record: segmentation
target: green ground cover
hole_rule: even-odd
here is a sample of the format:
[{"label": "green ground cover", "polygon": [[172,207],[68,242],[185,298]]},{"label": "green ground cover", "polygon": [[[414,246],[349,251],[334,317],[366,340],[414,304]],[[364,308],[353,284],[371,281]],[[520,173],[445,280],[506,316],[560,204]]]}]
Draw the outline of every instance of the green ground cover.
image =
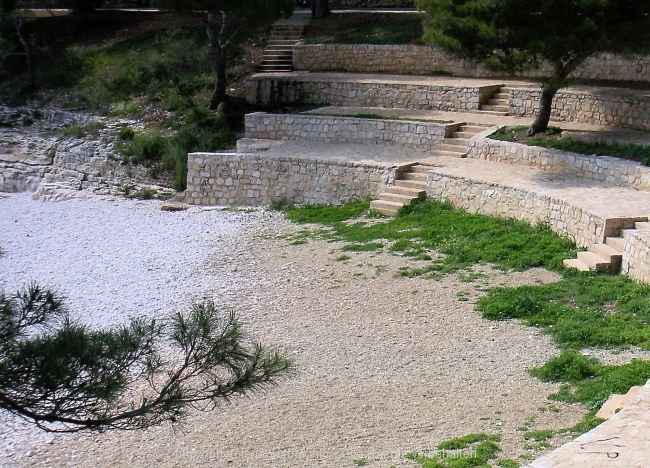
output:
[{"label": "green ground cover", "polygon": [[528,127],[518,126],[513,127],[503,127],[488,137],[495,140],[523,143],[529,146],[537,146],[562,150],[582,154],[588,155],[611,156],[634,161],[640,162],[647,166],[650,166],[650,146],[643,146],[635,144],[619,144],[615,142],[611,144],[593,143],[577,141],[570,138],[562,136],[562,132],[559,128],[552,127],[544,133],[538,134],[530,138],[526,134]]},{"label": "green ground cover", "polygon": [[304,36],[305,43],[312,44],[422,44],[423,27],[422,22],[424,14],[416,13],[406,13],[402,14],[390,13],[346,13],[330,15],[324,18],[312,21],[305,31]]},{"label": "green ground cover", "polygon": [[[557,431],[522,428],[522,435],[533,449],[548,447],[546,440],[557,434],[574,436],[592,429],[602,421],[594,418],[595,412],[612,393],[626,393],[631,386],[644,384],[650,377],[650,361],[635,360],[623,365],[605,365],[580,353],[583,348],[625,349],[633,345],[650,351],[650,285],[635,282],[626,276],[579,272],[562,267],[562,259],[574,257],[577,249],[572,242],[554,233],[546,226],[533,227],[524,222],[471,214],[438,201],[427,201],[404,206],[395,218],[377,219],[377,215],[369,212],[367,201],[340,206],[281,206],[287,218],[297,223],[314,223],[322,226],[315,229],[306,228],[298,234],[301,244],[311,237],[343,242],[342,251],[380,250],[413,258],[415,265],[401,271],[399,275],[439,278],[446,274],[456,273],[471,280],[479,275],[471,275],[472,266],[479,264],[490,264],[501,270],[523,270],[535,267],[543,267],[559,273],[562,278],[555,283],[514,287],[489,288],[474,306],[488,320],[519,320],[550,335],[562,353],[539,368],[529,370],[530,374],[546,382],[558,382],[563,384],[559,392],[549,396],[550,400],[582,404],[589,412],[583,421],[572,427]],[[424,467],[485,466],[490,457],[473,460],[471,464],[454,465],[451,460],[414,453],[412,458]],[[500,466],[515,466],[511,460],[505,460]],[[338,258],[349,259],[348,254]]]}]

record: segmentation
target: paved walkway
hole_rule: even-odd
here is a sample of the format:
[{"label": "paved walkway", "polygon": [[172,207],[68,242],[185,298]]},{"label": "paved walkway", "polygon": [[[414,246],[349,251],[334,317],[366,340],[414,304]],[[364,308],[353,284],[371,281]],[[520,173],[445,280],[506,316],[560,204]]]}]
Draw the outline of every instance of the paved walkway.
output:
[{"label": "paved walkway", "polygon": [[[462,122],[470,124],[505,126],[529,126],[534,119],[530,117],[503,116],[481,113],[465,113],[430,110],[417,110],[386,108],[328,106],[310,111],[304,113],[319,115],[346,115],[375,114],[395,118],[430,121],[443,121]],[[562,128],[578,138],[593,139],[607,142],[632,143],[650,146],[650,132],[614,127],[603,126],[586,123],[551,121],[551,125]]]}]

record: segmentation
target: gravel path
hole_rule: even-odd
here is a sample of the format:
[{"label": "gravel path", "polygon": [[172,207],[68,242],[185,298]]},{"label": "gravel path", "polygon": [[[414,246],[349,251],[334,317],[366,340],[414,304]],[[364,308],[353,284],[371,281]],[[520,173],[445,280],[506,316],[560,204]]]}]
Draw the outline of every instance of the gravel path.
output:
[{"label": "gravel path", "polygon": [[[516,430],[530,417],[535,417],[535,428],[566,428],[581,419],[584,413],[578,406],[558,405],[560,413],[538,410],[549,405],[545,398],[559,387],[532,379],[525,370],[557,354],[548,337],[514,322],[489,322],[480,318],[471,304],[486,285],[536,283],[556,280],[555,275],[540,269],[506,275],[490,271],[489,280],[463,284],[453,275],[440,281],[392,277],[408,260],[382,253],[352,252],[348,261],[335,261],[341,253],[337,245],[315,240],[297,246],[281,234],[299,229],[273,213],[216,211],[196,208],[180,213],[160,212],[158,202],[102,201],[37,202],[22,194],[0,198],[0,244],[8,253],[0,260],[1,286],[10,291],[31,278],[65,293],[74,315],[93,324],[108,325],[135,314],[156,314],[187,306],[188,302],[208,296],[236,309],[256,339],[282,346],[297,359],[298,375],[281,381],[279,386],[249,398],[240,398],[212,413],[191,413],[185,424],[177,427],[162,426],[144,432],[54,436],[38,432],[3,414],[0,429],[0,466],[159,467],[331,467],[354,466],[353,460],[365,459],[369,466],[413,466],[402,454],[432,448],[440,441],[472,432],[503,433],[502,456],[515,458],[523,452],[523,439]],[[470,301],[459,301],[457,292],[466,291]]]}]

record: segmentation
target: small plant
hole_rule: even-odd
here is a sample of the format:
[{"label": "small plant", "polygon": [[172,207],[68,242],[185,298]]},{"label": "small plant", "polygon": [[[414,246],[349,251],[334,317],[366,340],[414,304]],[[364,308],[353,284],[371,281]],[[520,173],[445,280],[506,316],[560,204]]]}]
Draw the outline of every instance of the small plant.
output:
[{"label": "small plant", "polygon": [[350,259],[351,257],[347,255],[343,254],[341,255],[339,255],[336,259],[336,261],[345,261]]},{"label": "small plant", "polygon": [[120,128],[119,135],[120,140],[131,140],[135,137],[135,133],[133,129],[127,126],[124,126]]},{"label": "small plant", "polygon": [[282,199],[277,199],[272,201],[269,205],[267,209],[269,210],[267,211],[279,211],[281,212],[286,211],[292,208],[293,208],[293,204],[286,199],[284,198],[280,198]]},{"label": "small plant", "polygon": [[367,465],[367,461],[364,459],[356,459],[352,462],[357,466],[365,466]]},{"label": "small plant", "polygon": [[143,187],[133,196],[141,200],[148,200],[153,198],[157,193],[157,191],[147,187]]}]

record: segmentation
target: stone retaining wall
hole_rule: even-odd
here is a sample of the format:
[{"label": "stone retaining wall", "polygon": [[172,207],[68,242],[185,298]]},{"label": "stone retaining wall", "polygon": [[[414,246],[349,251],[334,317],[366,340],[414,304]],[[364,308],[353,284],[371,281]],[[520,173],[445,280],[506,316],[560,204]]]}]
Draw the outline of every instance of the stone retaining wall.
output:
[{"label": "stone retaining wall", "polygon": [[589,156],[553,149],[526,145],[518,143],[500,141],[487,138],[481,139],[472,138],[468,143],[468,157],[492,161],[513,163],[557,171],[570,171],[572,176],[581,177],[593,180],[610,182],[616,185],[633,187],[640,190],[650,190],[650,167],[644,166],[639,163],[606,156]]},{"label": "stone retaining wall", "polygon": [[433,150],[446,136],[455,130],[446,124],[438,123],[371,119],[335,116],[254,113],[245,115],[245,138],[257,139],[285,140],[310,139],[328,143],[375,144],[397,144],[408,147],[427,150]]},{"label": "stone retaining wall", "polygon": [[[473,65],[470,61],[458,59],[447,54],[437,47],[412,45],[327,44],[309,45],[298,43],[293,50],[294,69],[298,70],[313,71],[344,71],[362,73],[374,72],[404,74],[419,74],[426,75],[438,72],[444,72],[461,76],[488,77],[502,77],[507,75],[491,71],[480,65]],[[643,81],[650,81],[650,56],[627,58],[609,53],[602,53],[588,59],[570,76],[595,79]],[[534,77],[549,76],[553,69],[548,65],[543,65],[536,69],[520,74],[525,77]]]},{"label": "stone retaining wall", "polygon": [[500,85],[476,86],[459,86],[414,84],[406,82],[381,82],[361,79],[357,80],[341,77],[332,77],[325,81],[315,80],[308,77],[273,77],[266,75],[256,75],[246,80],[246,99],[249,104],[264,106],[286,104],[308,104],[359,107],[377,107],[453,111],[466,112],[478,109],[498,89]]},{"label": "stone retaining wall", "polygon": [[[560,121],[570,121],[602,125],[624,126],[642,130],[650,130],[650,93],[635,91],[620,90],[612,88],[602,88],[594,92],[582,92],[578,90],[566,91],[560,90],[554,98],[551,118]],[[539,89],[521,88],[510,89],[510,115],[530,117],[536,114],[538,110],[540,93]]]},{"label": "stone retaining wall", "polygon": [[188,158],[188,168],[186,202],[190,204],[205,205],[265,205],[279,199],[298,204],[338,204],[377,196],[387,186],[394,182],[396,167],[382,164],[370,165],[366,164],[335,162],[324,160],[283,157],[271,158],[262,154],[216,153],[189,153]]},{"label": "stone retaining wall", "polygon": [[625,237],[626,241],[622,259],[622,273],[629,275],[631,278],[648,283],[650,283],[650,230],[633,230],[626,231]]},{"label": "stone retaining wall", "polygon": [[468,178],[439,173],[434,171],[427,172],[427,196],[437,199],[450,201],[454,206],[462,208],[471,213],[478,213],[494,216],[524,220],[534,225],[541,222],[549,224],[552,230],[558,234],[568,236],[580,246],[584,246],[594,243],[602,242],[604,236],[605,220],[599,216],[571,204],[566,201],[530,191],[501,185],[496,183],[480,182]]}]

